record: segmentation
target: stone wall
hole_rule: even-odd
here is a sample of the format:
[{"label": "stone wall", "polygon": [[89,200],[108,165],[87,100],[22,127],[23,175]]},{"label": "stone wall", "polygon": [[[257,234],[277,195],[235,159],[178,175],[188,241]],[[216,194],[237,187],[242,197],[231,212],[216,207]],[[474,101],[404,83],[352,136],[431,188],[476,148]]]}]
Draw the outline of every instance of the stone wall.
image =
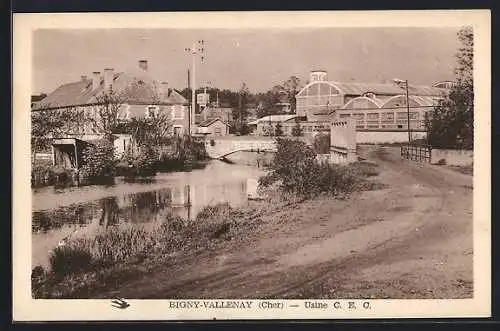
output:
[{"label": "stone wall", "polygon": [[473,164],[473,151],[469,150],[461,150],[439,149],[432,149],[431,154],[431,163],[435,164],[441,161],[441,160],[445,160],[446,164],[448,165],[461,166],[465,166]]},{"label": "stone wall", "polygon": [[[408,143],[408,131],[356,131],[356,137],[357,143],[363,144],[364,143],[380,144],[383,143]],[[422,139],[426,138],[426,132],[411,132],[412,139]]]}]

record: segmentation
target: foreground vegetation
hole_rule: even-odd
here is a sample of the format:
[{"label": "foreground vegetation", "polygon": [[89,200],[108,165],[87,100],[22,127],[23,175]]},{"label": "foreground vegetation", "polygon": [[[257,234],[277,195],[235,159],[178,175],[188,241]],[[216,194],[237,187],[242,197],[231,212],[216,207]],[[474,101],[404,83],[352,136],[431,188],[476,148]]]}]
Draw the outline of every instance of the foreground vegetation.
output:
[{"label": "foreground vegetation", "polygon": [[285,210],[294,204],[321,195],[343,198],[356,191],[378,188],[382,186],[368,178],[379,174],[375,164],[360,162],[346,166],[323,164],[316,162],[314,149],[299,141],[283,139],[278,139],[278,151],[267,175],[260,179],[259,192],[266,197],[265,201],[241,208],[234,208],[226,203],[207,206],[199,212],[194,220],[188,220],[172,215],[165,215],[162,223],[151,225],[121,225],[103,230],[90,238],[72,238],[65,245],[56,247],[50,254],[50,270],[45,270],[39,265],[32,270],[32,293],[35,298],[70,298],[87,297],[101,288],[105,288],[144,274],[165,263],[175,263],[178,259],[205,250],[209,250],[231,241],[244,240],[257,232],[262,223],[261,215]]},{"label": "foreground vegetation", "polygon": [[81,238],[70,240],[66,245],[54,248],[50,256],[50,271],[38,266],[32,270],[32,294],[34,298],[65,298],[84,297],[93,292],[148,271],[161,264],[181,258],[186,255],[213,248],[228,241],[236,240],[255,230],[259,223],[259,216],[269,212],[271,208],[282,207],[290,202],[277,203],[274,199],[275,205],[255,208],[236,209],[225,203],[208,206],[201,210],[194,220],[187,220],[171,215],[166,215],[163,221],[150,229],[140,226],[124,226],[109,228],[91,238]]},{"label": "foreground vegetation", "polygon": [[365,163],[357,163],[349,165],[340,165],[324,163],[319,163],[316,158],[315,146],[309,146],[305,142],[297,140],[277,138],[277,152],[267,174],[259,179],[259,186],[264,187],[277,186],[283,192],[294,194],[301,197],[310,198],[323,194],[328,194],[334,196],[345,196],[355,191],[359,191],[376,188],[380,184],[370,181],[365,178],[378,175],[378,171],[375,170],[373,164]]}]

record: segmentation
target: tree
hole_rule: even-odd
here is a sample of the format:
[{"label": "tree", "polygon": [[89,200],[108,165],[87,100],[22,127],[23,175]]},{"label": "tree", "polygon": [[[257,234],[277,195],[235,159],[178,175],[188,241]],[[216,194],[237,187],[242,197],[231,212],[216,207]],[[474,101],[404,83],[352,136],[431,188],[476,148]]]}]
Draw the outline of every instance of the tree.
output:
[{"label": "tree", "polygon": [[96,96],[96,101],[92,107],[92,112],[88,118],[93,128],[94,132],[104,135],[106,139],[112,139],[111,137],[117,128],[119,123],[119,114],[124,102],[124,96],[117,94],[112,88],[110,90],[100,95]]},{"label": "tree", "polygon": [[243,135],[248,133],[249,129],[245,122],[248,116],[248,112],[246,108],[246,105],[248,101],[250,93],[246,84],[247,83],[242,83],[242,84],[238,93],[238,107],[233,109],[233,119],[235,119],[235,127],[237,132]]},{"label": "tree", "polygon": [[457,59],[457,63],[455,71],[455,83],[451,89],[448,96],[440,102],[438,106],[428,113],[426,117],[426,125],[428,133],[428,141],[434,147],[440,148],[461,149],[473,149],[474,98],[473,83],[473,31],[471,27],[464,27],[458,33],[458,39],[461,45],[456,55]]},{"label": "tree", "polygon": [[32,162],[32,166],[35,162],[37,153],[42,149],[48,148],[52,139],[60,135],[64,132],[64,127],[67,123],[69,112],[58,110],[51,110],[49,106],[48,106],[43,109],[34,111],[31,112],[31,140]]},{"label": "tree", "polygon": [[257,99],[262,102],[262,107],[258,111],[258,117],[261,117],[269,115],[282,114],[284,113],[282,107],[276,106],[283,101],[289,102],[291,106],[291,112],[295,114],[296,108],[296,95],[304,85],[299,78],[295,76],[292,76],[280,85],[275,85],[269,90],[265,93],[261,93],[257,95]]},{"label": "tree", "polygon": [[296,117],[295,122],[295,124],[293,128],[292,129],[292,136],[296,136],[297,137],[302,136],[302,128],[301,128],[299,120]]},{"label": "tree", "polygon": [[294,113],[296,112],[296,94],[301,90],[304,85],[303,84],[299,78],[295,76],[291,76],[289,79],[284,82],[283,87],[283,92],[284,90],[286,96],[291,105],[291,112]]},{"label": "tree", "polygon": [[275,132],[274,130],[275,136],[283,136],[284,132],[283,131],[282,126],[280,122],[278,122],[275,127]]},{"label": "tree", "polygon": [[281,100],[284,94],[282,85],[274,85],[270,90],[265,93],[260,95],[259,98],[262,103],[262,107],[258,112],[258,116],[261,117],[271,115],[281,114],[281,108],[276,106]]}]

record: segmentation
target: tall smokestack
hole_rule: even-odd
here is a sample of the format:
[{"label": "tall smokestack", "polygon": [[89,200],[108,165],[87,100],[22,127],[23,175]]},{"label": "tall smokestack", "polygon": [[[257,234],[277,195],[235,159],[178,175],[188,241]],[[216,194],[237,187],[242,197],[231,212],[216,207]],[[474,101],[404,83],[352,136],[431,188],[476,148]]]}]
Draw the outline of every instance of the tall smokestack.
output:
[{"label": "tall smokestack", "polygon": [[100,72],[96,71],[94,73],[93,71],[92,82],[92,90],[96,90],[99,87],[101,78],[100,76]]},{"label": "tall smokestack", "polygon": [[104,71],[104,89],[109,89],[109,91],[112,87],[114,75],[114,69],[110,68],[105,68]]},{"label": "tall smokestack", "polygon": [[147,60],[139,60],[139,68],[145,71],[149,70],[148,69],[148,65]]}]

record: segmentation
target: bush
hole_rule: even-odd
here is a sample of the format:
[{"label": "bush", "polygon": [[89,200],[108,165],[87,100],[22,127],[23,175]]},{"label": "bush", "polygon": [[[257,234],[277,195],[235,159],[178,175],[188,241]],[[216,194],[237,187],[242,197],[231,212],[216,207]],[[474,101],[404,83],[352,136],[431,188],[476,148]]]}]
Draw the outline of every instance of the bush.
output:
[{"label": "bush", "polygon": [[209,205],[205,206],[200,210],[196,216],[196,221],[216,221],[222,219],[227,219],[231,214],[233,210],[229,203],[225,202],[224,203],[220,203],[213,205]]},{"label": "bush", "polygon": [[83,177],[92,181],[98,181],[111,178],[115,176],[114,146],[109,140],[105,139],[99,141],[94,144],[89,146],[84,149],[82,158],[83,164],[81,171]]},{"label": "bush", "polygon": [[318,154],[328,154],[330,151],[330,135],[319,133],[314,137],[313,144],[314,151]]},{"label": "bush", "polygon": [[278,122],[275,127],[275,136],[283,136],[284,133],[282,127],[281,123]]},{"label": "bush", "polygon": [[235,221],[238,217],[242,216],[238,210],[232,208],[228,202],[205,206],[197,215],[194,224],[198,226],[196,230],[200,233],[199,237],[209,239],[207,240],[217,239],[224,237],[229,240],[230,238],[229,234],[231,230],[237,226],[237,222]]},{"label": "bush", "polygon": [[301,128],[299,120],[296,117],[295,124],[292,128],[292,136],[297,136],[295,137],[301,136],[303,135],[302,128]]},{"label": "bush", "polygon": [[92,239],[87,239],[85,243],[93,258],[101,263],[112,263],[126,260],[149,251],[154,245],[152,234],[139,226],[129,226],[125,227],[115,227],[109,228],[104,232],[97,235]]},{"label": "bush", "polygon": [[52,272],[56,275],[63,276],[76,273],[87,270],[91,267],[92,255],[82,246],[76,245],[66,246],[59,246],[54,249],[51,253],[49,259]]},{"label": "bush", "polygon": [[53,167],[52,164],[36,164],[32,167],[31,174],[31,180],[32,186],[45,185],[66,184],[70,183],[74,175],[74,171],[71,169],[67,169],[59,167]]},{"label": "bush", "polygon": [[[134,177],[138,176],[140,177],[155,176],[158,164],[158,156],[156,151],[152,148],[148,146],[143,146],[140,151],[138,155],[132,156],[129,154],[125,155],[123,159],[120,163],[120,169],[123,169],[126,177]],[[125,165],[128,168],[124,168]]]},{"label": "bush", "polygon": [[267,187],[276,183],[283,192],[292,193],[304,197],[312,197],[324,193],[336,195],[349,193],[356,189],[359,181],[359,173],[351,166],[347,166],[333,165],[317,162],[315,150],[302,141],[277,138],[277,152],[273,161],[267,174],[259,179],[259,186],[263,187]]}]

